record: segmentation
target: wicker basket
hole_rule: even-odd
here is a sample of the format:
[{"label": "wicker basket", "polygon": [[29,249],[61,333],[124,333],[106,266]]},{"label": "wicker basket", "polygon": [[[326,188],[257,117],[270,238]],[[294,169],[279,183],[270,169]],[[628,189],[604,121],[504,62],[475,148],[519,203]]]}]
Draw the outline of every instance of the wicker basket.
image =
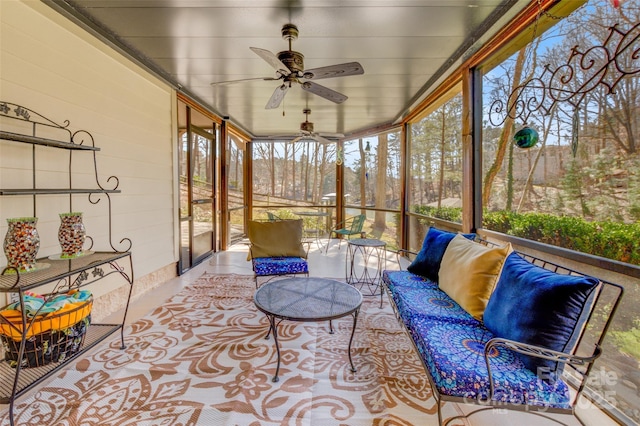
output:
[{"label": "wicker basket", "polygon": [[[40,367],[50,363],[63,361],[81,350],[88,327],[90,323],[93,297],[64,312],[49,314],[35,317],[32,324],[27,326],[27,331],[25,339],[25,347],[21,363],[21,368],[30,367]],[[9,315],[4,311],[0,320],[0,338],[5,354],[5,360],[13,367],[17,367],[22,334],[22,320],[21,315]]]}]

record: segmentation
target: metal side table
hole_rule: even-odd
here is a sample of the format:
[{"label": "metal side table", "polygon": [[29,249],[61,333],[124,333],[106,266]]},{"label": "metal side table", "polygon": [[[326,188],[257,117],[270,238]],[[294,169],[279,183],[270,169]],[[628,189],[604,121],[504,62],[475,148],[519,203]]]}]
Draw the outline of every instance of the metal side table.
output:
[{"label": "metal side table", "polygon": [[[347,240],[348,244],[346,258],[346,282],[356,287],[366,295],[373,296],[380,292],[380,308],[383,302],[381,281],[384,268],[386,264],[386,242],[377,239],[365,238]],[[362,261],[362,266],[357,262],[360,258]]]},{"label": "metal side table", "polygon": [[318,211],[303,211],[294,213],[298,216],[303,218],[311,218],[312,226],[306,226],[303,230],[303,236],[309,241],[315,240],[317,245],[320,250],[322,250],[323,244],[321,240],[322,235],[326,233],[326,227],[323,221],[330,215],[326,212]]}]

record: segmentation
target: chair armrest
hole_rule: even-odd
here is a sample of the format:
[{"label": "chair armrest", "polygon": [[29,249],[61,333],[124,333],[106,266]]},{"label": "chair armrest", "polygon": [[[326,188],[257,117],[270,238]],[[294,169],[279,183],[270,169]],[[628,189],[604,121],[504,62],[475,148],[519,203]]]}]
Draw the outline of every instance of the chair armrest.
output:
[{"label": "chair armrest", "polygon": [[596,344],[592,355],[588,356],[580,356],[552,350],[538,346],[501,338],[492,338],[486,344],[484,350],[484,357],[488,373],[490,388],[489,399],[493,399],[495,387],[489,359],[490,350],[496,346],[503,346],[515,352],[526,355],[572,365],[577,366],[586,366],[592,363],[601,355],[602,351],[601,347]]},{"label": "chair armrest", "polygon": [[401,257],[404,257],[410,260],[411,260],[416,257],[418,253],[416,252],[404,249],[398,249],[396,252],[396,256],[397,262],[401,270],[402,270],[402,264],[400,260]]},{"label": "chair armrest", "polygon": [[306,246],[305,250],[305,254],[306,254],[305,258],[308,258],[309,250],[310,252],[311,241],[303,241],[302,243],[303,247]]},{"label": "chair armrest", "polygon": [[333,229],[336,230],[346,228],[346,224],[352,219],[350,218],[344,221],[338,222],[337,222],[334,227]]}]

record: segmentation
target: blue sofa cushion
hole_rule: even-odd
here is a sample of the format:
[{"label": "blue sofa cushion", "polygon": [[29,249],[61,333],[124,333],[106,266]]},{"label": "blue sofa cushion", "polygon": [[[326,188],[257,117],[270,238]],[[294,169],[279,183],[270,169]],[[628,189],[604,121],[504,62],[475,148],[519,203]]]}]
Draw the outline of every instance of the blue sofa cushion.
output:
[{"label": "blue sofa cushion", "polygon": [[[419,352],[429,370],[435,386],[441,394],[468,399],[486,400],[491,392],[484,354],[485,345],[494,335],[479,323],[475,325],[436,320],[424,317],[414,321],[410,330]],[[525,368],[520,358],[513,352],[503,347],[496,347],[489,353],[489,357],[495,386],[493,401],[567,409],[570,405],[570,396],[568,387],[564,381],[558,380],[552,384],[541,380],[531,371]]]},{"label": "blue sofa cushion", "polygon": [[[487,305],[483,318],[485,326],[498,337],[543,347],[553,350],[568,353],[572,351],[581,329],[587,319],[599,281],[595,278],[586,276],[576,276],[559,274],[534,265],[515,253],[511,253],[507,258],[497,285]],[[520,355],[526,367],[536,373],[541,368],[540,373],[546,374],[562,371],[563,365],[550,360]],[[552,379],[554,373],[547,376]]]},{"label": "blue sofa cushion", "polygon": [[407,320],[409,323],[413,323],[416,318],[426,317],[448,321],[476,325],[480,322],[465,310],[445,293],[436,287],[431,288],[413,289],[403,289],[397,295],[394,300],[402,318]]},{"label": "blue sofa cushion", "polygon": [[[450,242],[457,234],[452,232],[444,231],[431,227],[424,239],[422,247],[420,251],[412,263],[407,267],[407,271],[419,275],[423,276],[435,282],[438,282],[438,274],[443,256],[447,247]],[[476,234],[461,234],[465,237],[471,240],[475,239]]]},{"label": "blue sofa cushion", "polygon": [[258,276],[279,275],[284,275],[308,273],[308,264],[305,259],[298,257],[267,257],[263,258],[252,258],[254,274]]},{"label": "blue sofa cushion", "polygon": [[437,288],[437,283],[434,282],[425,277],[411,273],[407,271],[385,270],[383,273],[383,280],[390,289],[393,289],[397,287],[408,288]]}]

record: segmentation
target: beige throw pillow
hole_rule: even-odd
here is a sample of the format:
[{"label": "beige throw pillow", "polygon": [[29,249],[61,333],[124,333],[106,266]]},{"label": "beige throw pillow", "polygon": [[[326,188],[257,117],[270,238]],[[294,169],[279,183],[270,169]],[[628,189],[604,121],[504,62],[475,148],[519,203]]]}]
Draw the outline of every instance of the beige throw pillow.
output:
[{"label": "beige throw pillow", "polygon": [[306,253],[302,244],[302,219],[298,220],[284,220],[268,222],[250,221],[248,227],[248,236],[251,243],[251,249],[248,259],[250,260],[252,256],[257,258],[264,257],[300,257],[307,258]]},{"label": "beige throw pillow", "polygon": [[481,320],[488,301],[495,287],[506,258],[512,250],[511,244],[497,248],[490,248],[476,242],[471,241],[460,235],[456,235],[449,244],[444,254],[439,272],[439,287],[475,318]]}]

